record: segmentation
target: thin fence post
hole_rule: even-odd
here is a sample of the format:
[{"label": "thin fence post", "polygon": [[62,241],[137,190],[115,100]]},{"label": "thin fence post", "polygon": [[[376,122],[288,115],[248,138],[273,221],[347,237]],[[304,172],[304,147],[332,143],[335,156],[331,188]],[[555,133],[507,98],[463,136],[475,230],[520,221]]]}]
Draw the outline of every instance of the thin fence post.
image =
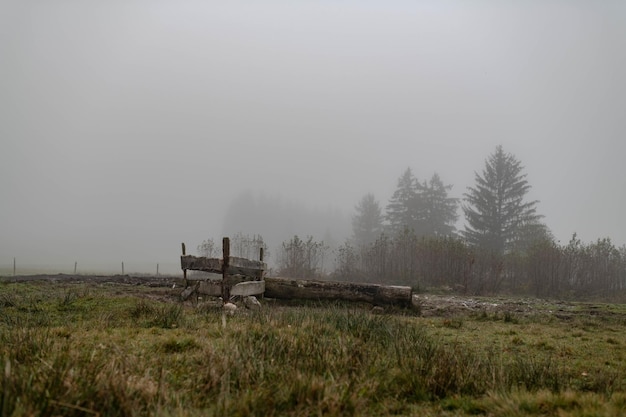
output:
[{"label": "thin fence post", "polygon": [[159,276],[159,265],[157,262],[156,267],[156,275]]},{"label": "thin fence post", "polygon": [[[188,286],[187,275],[187,269],[183,269],[183,276],[185,284],[185,288],[189,287]],[[185,256],[186,254],[186,247],[184,241],[182,244],[182,255]]]},{"label": "thin fence post", "polygon": [[77,271],[77,262],[75,262],[74,269],[74,275],[76,275]]},{"label": "thin fence post", "polygon": [[121,262],[122,271],[122,275],[124,275],[124,262]]},{"label": "thin fence post", "polygon": [[230,241],[228,237],[223,237],[223,252],[222,275],[222,297],[224,303],[228,303],[230,299],[230,288],[227,282],[227,271],[229,267],[230,259]]},{"label": "thin fence post", "polygon": [[17,275],[16,274],[16,259],[14,256],[13,261],[13,276]]},{"label": "thin fence post", "polygon": [[[264,258],[264,249],[261,245],[259,252],[259,258],[260,262],[263,262]],[[263,279],[263,277],[264,271],[262,271],[258,274],[257,279],[257,280],[262,281]]]}]

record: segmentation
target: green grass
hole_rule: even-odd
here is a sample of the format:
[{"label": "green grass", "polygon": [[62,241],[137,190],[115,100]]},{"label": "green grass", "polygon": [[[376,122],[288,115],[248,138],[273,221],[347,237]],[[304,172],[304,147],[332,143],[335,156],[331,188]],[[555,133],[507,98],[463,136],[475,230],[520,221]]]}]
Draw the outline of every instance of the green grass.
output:
[{"label": "green grass", "polygon": [[621,306],[603,305],[591,309],[601,314],[585,314],[589,306],[575,306],[580,314],[562,320],[541,309],[531,315],[492,313],[447,317],[423,318],[398,310],[391,315],[374,315],[360,305],[336,303],[308,303],[304,307],[266,303],[258,313],[244,310],[226,318],[225,328],[220,310],[179,304],[168,291],[126,286],[36,283],[0,284],[0,416],[19,415],[117,416],[300,415],[427,415],[570,416],[601,415],[616,416],[626,414],[625,310]]}]

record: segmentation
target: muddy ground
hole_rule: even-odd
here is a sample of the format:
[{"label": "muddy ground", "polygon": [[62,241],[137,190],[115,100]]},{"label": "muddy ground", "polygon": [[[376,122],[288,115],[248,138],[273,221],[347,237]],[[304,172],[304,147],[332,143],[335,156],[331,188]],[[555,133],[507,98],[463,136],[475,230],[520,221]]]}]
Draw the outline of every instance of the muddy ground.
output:
[{"label": "muddy ground", "polygon": [[[449,317],[478,314],[503,315],[507,314],[518,317],[540,314],[550,315],[563,320],[569,320],[579,315],[610,315],[614,317],[618,313],[614,311],[609,311],[598,303],[586,303],[530,298],[496,296],[490,297],[482,297],[448,294],[413,294],[413,303],[416,311],[423,317]],[[135,275],[78,275],[59,274],[53,275],[11,276],[0,277],[0,282],[41,282],[71,284],[117,285],[126,286],[128,293],[141,297],[147,297],[170,302],[180,302],[180,295],[184,286],[184,281],[182,277],[173,276]],[[623,318],[626,322],[626,312]]]}]

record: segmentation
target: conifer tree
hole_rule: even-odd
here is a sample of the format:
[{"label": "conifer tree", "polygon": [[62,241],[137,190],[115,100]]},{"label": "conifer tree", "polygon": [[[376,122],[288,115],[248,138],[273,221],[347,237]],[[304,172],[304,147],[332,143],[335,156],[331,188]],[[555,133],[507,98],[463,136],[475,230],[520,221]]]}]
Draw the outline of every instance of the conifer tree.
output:
[{"label": "conifer tree", "polygon": [[373,243],[383,231],[383,218],[380,205],[373,194],[369,193],[363,197],[355,207],[357,213],[352,217],[353,239],[355,243],[358,247],[368,246]]},{"label": "conifer tree", "polygon": [[530,224],[538,223],[541,216],[536,214],[536,205],[539,201],[526,201],[525,197],[531,187],[528,183],[521,164],[512,154],[504,152],[502,146],[497,146],[496,151],[487,158],[482,174],[475,173],[476,186],[468,188],[468,192],[464,194],[465,202],[463,208],[467,222],[463,235],[469,243],[500,254],[510,251],[515,240],[520,234],[520,227]]},{"label": "conifer tree", "polygon": [[417,234],[423,236],[449,236],[453,235],[456,229],[455,224],[458,218],[457,210],[458,206],[458,199],[449,197],[448,193],[451,189],[453,185],[445,185],[437,173],[434,173],[430,180],[424,183],[419,193],[420,204],[423,208],[423,218],[419,220],[420,230],[416,230]]},{"label": "conifer tree", "polygon": [[416,207],[418,200],[417,198],[420,185],[416,178],[414,177],[410,168],[407,168],[399,179],[397,184],[397,188],[390,200],[386,208],[386,218],[391,234],[396,235],[404,231],[405,229],[414,230],[418,219],[417,211],[419,207]]},{"label": "conifer tree", "polygon": [[413,175],[409,167],[398,180],[398,185],[387,207],[387,219],[391,233],[394,236],[407,230],[413,232],[417,237],[432,236],[448,236],[454,233],[457,214],[458,200],[448,196],[448,192],[453,186],[445,185],[437,173],[433,174],[429,181],[419,182]]}]

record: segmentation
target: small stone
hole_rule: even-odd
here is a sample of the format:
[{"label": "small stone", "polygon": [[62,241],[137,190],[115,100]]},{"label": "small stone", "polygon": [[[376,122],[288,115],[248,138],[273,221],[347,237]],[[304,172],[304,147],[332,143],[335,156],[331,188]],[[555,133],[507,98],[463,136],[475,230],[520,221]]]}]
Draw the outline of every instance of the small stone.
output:
[{"label": "small stone", "polygon": [[234,315],[236,310],[237,310],[237,306],[235,304],[228,302],[223,305],[223,308],[226,313],[230,315]]},{"label": "small stone", "polygon": [[384,309],[382,307],[378,306],[375,306],[371,309],[371,313],[377,315],[383,314],[384,313]]},{"label": "small stone", "polygon": [[246,296],[243,301],[245,306],[245,307],[251,310],[258,310],[261,308],[261,304],[255,296]]}]

